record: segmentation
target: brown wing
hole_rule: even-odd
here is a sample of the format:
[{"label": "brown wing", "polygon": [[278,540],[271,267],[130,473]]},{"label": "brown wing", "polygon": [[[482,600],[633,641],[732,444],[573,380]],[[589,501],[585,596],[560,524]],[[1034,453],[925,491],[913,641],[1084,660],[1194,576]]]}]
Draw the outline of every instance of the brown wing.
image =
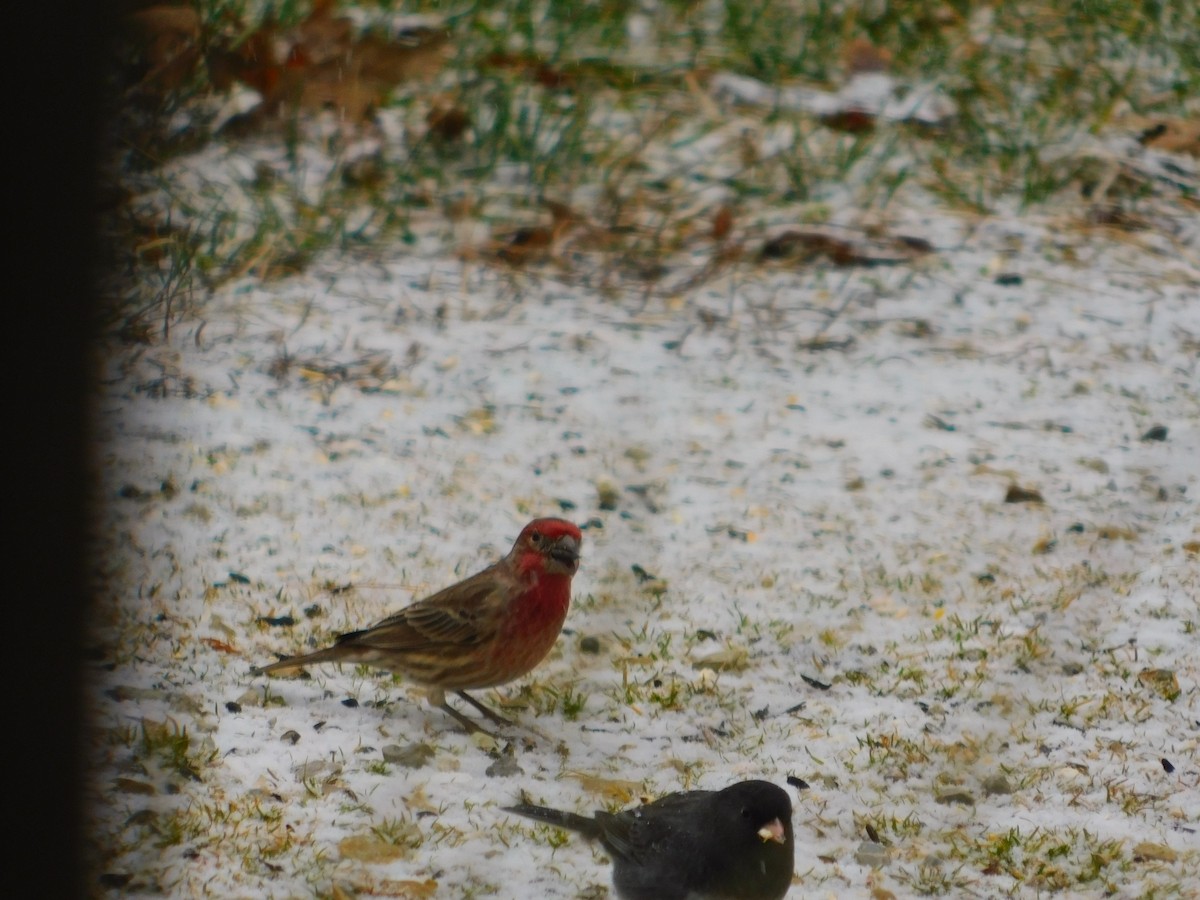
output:
[{"label": "brown wing", "polygon": [[475,646],[494,637],[494,617],[487,614],[496,608],[491,598],[494,593],[508,593],[504,579],[491,567],[463,581],[414,603],[367,629],[342,635],[337,642],[338,647],[356,646],[388,653],[402,653],[422,650],[438,645]]}]

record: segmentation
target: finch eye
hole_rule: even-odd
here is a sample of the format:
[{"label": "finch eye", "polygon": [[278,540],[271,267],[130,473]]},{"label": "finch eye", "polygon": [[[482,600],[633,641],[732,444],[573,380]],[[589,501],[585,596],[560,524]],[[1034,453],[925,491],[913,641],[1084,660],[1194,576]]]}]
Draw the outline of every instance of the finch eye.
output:
[{"label": "finch eye", "polygon": [[538,544],[542,543],[543,539],[543,535],[538,531],[534,531],[531,535],[531,539],[533,543]]}]

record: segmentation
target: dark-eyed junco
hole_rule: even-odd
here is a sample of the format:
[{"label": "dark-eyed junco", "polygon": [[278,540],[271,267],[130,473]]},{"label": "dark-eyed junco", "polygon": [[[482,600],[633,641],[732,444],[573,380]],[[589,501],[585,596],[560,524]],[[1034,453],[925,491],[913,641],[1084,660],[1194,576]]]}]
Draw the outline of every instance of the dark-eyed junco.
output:
[{"label": "dark-eyed junco", "polygon": [[794,843],[790,797],[780,786],[761,780],[748,780],[717,791],[697,790],[670,794],[648,804],[615,814],[600,811],[591,817],[529,804],[506,807],[505,811],[578,832],[601,843],[613,859],[613,884],[621,900],[780,900],[790,888],[794,863]]}]

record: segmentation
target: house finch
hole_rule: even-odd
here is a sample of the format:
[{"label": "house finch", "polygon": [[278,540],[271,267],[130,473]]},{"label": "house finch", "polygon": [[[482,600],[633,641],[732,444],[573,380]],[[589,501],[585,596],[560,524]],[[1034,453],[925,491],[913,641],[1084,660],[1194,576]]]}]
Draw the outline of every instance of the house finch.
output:
[{"label": "house finch", "polygon": [[780,900],[790,888],[794,862],[794,842],[789,795],[780,787],[762,780],[739,782],[716,792],[701,790],[673,793],[641,807],[615,814],[599,811],[592,818],[544,807],[524,804],[504,810],[581,833],[589,839],[598,839],[614,861],[613,884],[621,900]]},{"label": "house finch", "polygon": [[445,710],[471,732],[484,730],[447,704],[446,691],[451,691],[499,724],[513,724],[468,695],[465,690],[500,686],[529,672],[547,655],[561,631],[569,607],[571,580],[579,565],[582,534],[576,525],[558,518],[539,518],[526,525],[505,557],[471,577],[410,605],[369,628],[340,635],[332,646],[304,655],[288,657],[251,671],[257,674],[327,662],[365,663],[400,673],[429,688],[429,703]]}]

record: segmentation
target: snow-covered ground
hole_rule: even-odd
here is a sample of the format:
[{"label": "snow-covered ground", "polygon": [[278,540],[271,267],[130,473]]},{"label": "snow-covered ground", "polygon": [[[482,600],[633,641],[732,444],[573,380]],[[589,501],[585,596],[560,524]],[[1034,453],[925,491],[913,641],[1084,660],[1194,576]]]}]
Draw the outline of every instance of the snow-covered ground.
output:
[{"label": "snow-covered ground", "polygon": [[[229,284],[152,349],[112,353],[101,398],[100,493],[92,789],[96,875],[113,895],[603,897],[610,871],[599,850],[497,811],[522,797],[579,811],[748,778],[795,779],[796,896],[1111,896],[1200,896],[1200,514],[1200,279],[1194,239],[1177,255],[1033,216],[966,222],[929,213],[922,228],[939,250],[910,266],[843,271],[748,271],[715,281],[681,305],[624,303],[529,274],[502,274],[437,253],[363,262],[327,260],[287,282]],[[381,673],[322,667],[307,680],[252,677],[250,667],[366,624],[493,561],[531,516],[562,513],[585,527],[585,553],[565,634],[530,678],[482,696],[519,720],[498,746],[468,736],[410,687]],[[1039,493],[1044,502],[1004,502],[1011,486]],[[804,342],[816,334],[853,344],[813,351]]]}]

